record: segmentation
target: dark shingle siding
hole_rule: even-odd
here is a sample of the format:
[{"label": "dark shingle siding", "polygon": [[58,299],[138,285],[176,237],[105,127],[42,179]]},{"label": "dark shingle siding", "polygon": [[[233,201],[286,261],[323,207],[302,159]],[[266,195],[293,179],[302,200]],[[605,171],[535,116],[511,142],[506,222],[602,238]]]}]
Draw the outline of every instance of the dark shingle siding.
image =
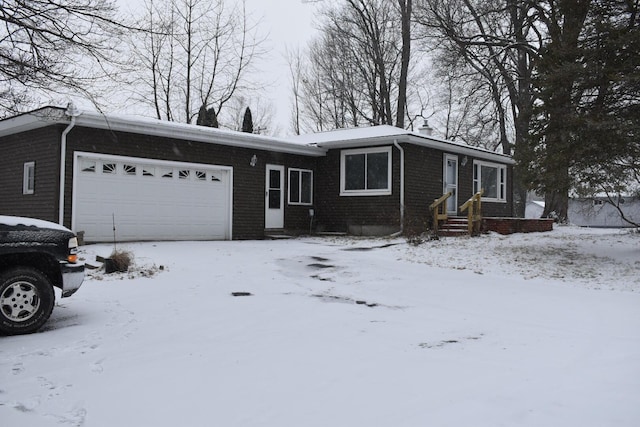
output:
[{"label": "dark shingle siding", "polygon": [[[405,151],[405,170],[409,172],[405,173],[405,230],[409,233],[420,233],[431,227],[431,217],[428,208],[431,203],[443,195],[444,158],[447,153],[458,157],[458,207],[465,203],[473,194],[473,157],[441,151],[436,149],[409,144],[401,145]],[[507,166],[507,202],[483,202],[482,207],[484,216],[512,216],[512,197],[513,167]],[[467,213],[458,212],[459,216]],[[462,164],[466,156],[466,164]]]},{"label": "dark shingle siding", "polygon": [[434,149],[408,144],[402,144],[405,154],[405,228],[408,233],[419,233],[425,231],[430,224],[429,220],[430,216],[428,206],[436,199],[442,195],[443,184],[442,180],[443,168],[443,152]]},{"label": "dark shingle siding", "polygon": [[[400,227],[400,154],[397,148],[392,146],[392,194],[388,196],[340,196],[340,149],[329,150],[325,157],[304,156],[161,137],[78,127],[69,132],[66,158],[65,225],[71,226],[74,151],[163,160],[229,166],[233,167],[233,239],[258,239],[264,237],[265,164],[285,165],[284,177],[285,229],[306,233],[310,224],[309,209],[315,210],[315,224],[321,229],[332,231],[347,231],[350,225],[381,225]],[[58,173],[60,136],[66,125],[56,125],[40,129],[0,138],[3,155],[0,159],[0,214],[29,216],[58,222]],[[428,204],[442,195],[443,151],[405,143],[403,147],[405,154],[405,230],[409,232],[422,232],[429,226]],[[310,169],[314,172],[314,202],[312,206],[288,205],[288,168]],[[463,155],[458,155],[459,176],[458,206],[472,196],[473,182],[473,158],[468,156],[466,165],[462,166]],[[512,216],[513,167],[508,166],[507,203],[483,203],[483,213],[487,216]],[[36,161],[36,190],[34,195],[22,195],[23,164],[29,161]],[[254,154],[258,158],[255,168],[249,165]]]},{"label": "dark shingle siding", "polygon": [[[208,164],[233,167],[233,239],[259,239],[264,237],[265,195],[265,178],[266,164],[285,165],[285,193],[287,189],[286,182],[289,167],[314,170],[315,159],[311,157],[252,149],[159,137],[78,127],[72,130],[68,137],[67,174],[71,183],[73,151],[78,151],[162,160]],[[308,207],[288,206],[285,197],[285,228],[308,229]],[[66,221],[71,222],[71,188],[68,184]],[[253,168],[250,164],[253,155],[257,156],[257,163]]]},{"label": "dark shingle siding", "polygon": [[[0,214],[32,217],[51,221],[58,222],[58,205],[57,201],[59,177],[58,173],[60,133],[59,127],[48,127],[40,129],[8,136],[0,137],[0,148],[3,154],[0,158]],[[24,163],[35,161],[35,194],[23,195],[23,173]]]},{"label": "dark shingle siding", "polygon": [[340,196],[340,149],[329,150],[326,157],[318,158],[318,179],[319,185],[316,216],[319,226],[326,231],[347,231],[349,226],[373,225],[378,226],[394,226],[399,227],[400,220],[399,201],[400,188],[399,179],[399,154],[395,146],[392,150],[392,194],[388,196]]}]

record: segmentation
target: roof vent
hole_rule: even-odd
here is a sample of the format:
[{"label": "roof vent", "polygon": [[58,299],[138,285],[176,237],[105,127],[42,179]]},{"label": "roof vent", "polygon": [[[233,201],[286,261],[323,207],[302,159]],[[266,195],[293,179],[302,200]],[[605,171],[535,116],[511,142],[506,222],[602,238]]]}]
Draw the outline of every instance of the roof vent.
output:
[{"label": "roof vent", "polygon": [[432,134],[434,129],[428,125],[428,120],[425,119],[423,125],[420,127],[418,129],[419,134],[429,136],[433,135]]},{"label": "roof vent", "polygon": [[67,108],[65,112],[66,115],[70,117],[76,117],[80,115],[81,111],[76,107],[74,103],[70,101],[67,106]]}]

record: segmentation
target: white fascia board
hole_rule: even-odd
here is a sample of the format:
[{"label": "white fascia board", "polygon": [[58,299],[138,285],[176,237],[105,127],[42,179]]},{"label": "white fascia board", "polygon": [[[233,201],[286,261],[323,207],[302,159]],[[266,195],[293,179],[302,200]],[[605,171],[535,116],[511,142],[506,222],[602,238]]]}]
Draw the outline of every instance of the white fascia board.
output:
[{"label": "white fascia board", "polygon": [[70,122],[69,118],[64,115],[64,110],[50,107],[47,107],[27,113],[8,118],[0,121],[0,136],[5,136],[28,131],[44,127],[58,123],[63,123],[67,124]]},{"label": "white fascia board", "polygon": [[[76,126],[110,130],[178,139],[269,151],[320,157],[326,155],[326,150],[315,146],[298,144],[277,138],[180,123],[144,118],[136,118],[112,116],[107,116],[94,112],[82,112],[76,119]],[[0,121],[0,136],[9,135],[39,128],[55,124],[70,124],[70,118],[64,114],[64,109],[53,107],[46,107],[41,109]]]},{"label": "white fascia board", "polygon": [[396,136],[389,136],[370,138],[353,139],[342,141],[333,141],[317,144],[319,147],[327,149],[337,149],[387,145],[392,145],[394,140],[400,143],[407,143],[437,149],[449,153],[472,156],[472,157],[512,165],[516,163],[512,157],[505,155],[478,148],[460,144],[449,141],[409,134],[400,134]]},{"label": "white fascia board", "polygon": [[103,116],[95,113],[84,113],[77,117],[77,126],[82,126],[120,131],[125,132],[217,144],[246,148],[314,156],[324,156],[327,151],[316,147],[291,143],[274,138],[251,134],[193,125],[149,119],[145,119]]},{"label": "white fascia board", "polygon": [[410,142],[415,144],[458,154],[466,155],[478,158],[513,165],[517,162],[510,156],[471,146],[459,144],[453,142],[431,138],[410,136]]}]

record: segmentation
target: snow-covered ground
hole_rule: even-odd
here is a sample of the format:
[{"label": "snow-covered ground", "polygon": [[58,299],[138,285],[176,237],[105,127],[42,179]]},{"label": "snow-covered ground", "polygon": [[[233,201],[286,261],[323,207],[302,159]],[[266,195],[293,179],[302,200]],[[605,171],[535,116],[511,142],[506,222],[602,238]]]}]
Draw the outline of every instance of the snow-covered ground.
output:
[{"label": "snow-covered ground", "polygon": [[[412,245],[401,239],[307,238],[281,241],[189,242],[138,243],[118,246],[135,254],[136,266],[129,274],[108,275],[93,271],[76,295],[58,302],[50,321],[39,334],[0,338],[0,426],[296,426],[477,426],[640,426],[640,235],[623,231],[561,227],[549,233],[443,239]],[[112,252],[109,245],[91,245],[81,250],[89,263]],[[232,292],[250,292],[251,296],[233,296]]]}]

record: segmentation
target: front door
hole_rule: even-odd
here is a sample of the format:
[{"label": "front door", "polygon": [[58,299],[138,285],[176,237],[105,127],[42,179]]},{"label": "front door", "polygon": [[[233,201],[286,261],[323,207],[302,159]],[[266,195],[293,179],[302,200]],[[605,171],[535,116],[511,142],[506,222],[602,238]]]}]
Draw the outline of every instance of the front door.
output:
[{"label": "front door", "polygon": [[458,171],[458,161],[457,156],[449,155],[445,155],[444,160],[443,183],[443,195],[451,191],[453,195],[447,199],[447,214],[452,215],[457,215],[457,193]]},{"label": "front door", "polygon": [[266,180],[265,203],[265,228],[270,229],[277,229],[284,228],[284,166],[266,164]]}]

